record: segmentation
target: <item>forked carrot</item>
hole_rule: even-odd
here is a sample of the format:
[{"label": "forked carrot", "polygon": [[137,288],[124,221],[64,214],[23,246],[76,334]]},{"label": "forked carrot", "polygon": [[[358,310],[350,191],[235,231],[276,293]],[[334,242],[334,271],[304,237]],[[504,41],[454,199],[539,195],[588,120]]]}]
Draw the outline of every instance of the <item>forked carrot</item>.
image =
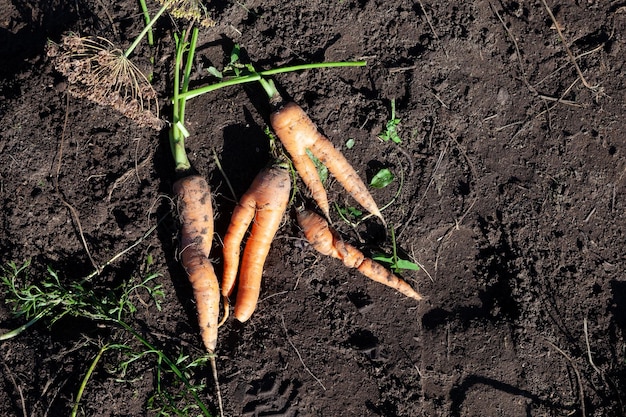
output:
[{"label": "forked carrot", "polygon": [[349,268],[356,268],[360,273],[373,280],[395,289],[408,297],[418,300],[423,300],[422,295],[417,292],[406,282],[376,262],[364,256],[362,252],[353,246],[343,241],[337,232],[330,228],[327,221],[321,216],[309,210],[299,210],[297,216],[298,223],[304,232],[305,236],[314,249],[323,254],[329,256],[339,259]]},{"label": "forked carrot", "polygon": [[314,164],[306,153],[307,149],[327,167],[330,172],[354,199],[368,211],[385,222],[376,203],[358,174],[339,150],[335,148],[330,140],[321,134],[315,125],[302,108],[291,101],[270,115],[271,126],[289,154],[296,169],[311,192],[314,199],[324,214],[329,218],[329,205],[327,195]]},{"label": "forked carrot", "polygon": [[250,224],[253,223],[250,234],[246,242],[241,264],[234,314],[239,321],[244,322],[249,319],[256,307],[259,295],[264,264],[270,249],[271,243],[280,225],[289,200],[291,188],[291,181],[288,170],[281,163],[264,168],[256,177],[248,190],[241,198],[233,213],[230,224],[224,238],[223,252],[224,266],[221,291],[224,298],[225,309],[228,309],[228,298],[232,293],[237,276],[237,271],[239,267],[240,247],[244,236]]}]

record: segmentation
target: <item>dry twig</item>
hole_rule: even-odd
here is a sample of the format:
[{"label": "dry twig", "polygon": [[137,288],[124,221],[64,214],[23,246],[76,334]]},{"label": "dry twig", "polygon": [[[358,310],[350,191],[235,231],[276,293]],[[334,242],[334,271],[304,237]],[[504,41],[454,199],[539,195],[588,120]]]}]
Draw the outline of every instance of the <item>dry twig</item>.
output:
[{"label": "dry twig", "polygon": [[602,94],[603,90],[600,85],[591,85],[585,78],[576,59],[568,45],[561,29],[561,25],[557,21],[552,11],[545,0],[541,0],[549,16],[558,35],[560,40],[564,47],[568,57],[574,66],[579,78],[585,87],[592,91],[596,95]]}]

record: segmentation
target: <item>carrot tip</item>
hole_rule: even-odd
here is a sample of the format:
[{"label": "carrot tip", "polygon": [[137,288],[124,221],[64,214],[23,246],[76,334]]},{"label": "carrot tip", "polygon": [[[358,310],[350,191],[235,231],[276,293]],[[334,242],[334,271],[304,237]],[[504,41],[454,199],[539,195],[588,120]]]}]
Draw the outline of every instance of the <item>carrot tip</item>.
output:
[{"label": "carrot tip", "polygon": [[220,321],[217,326],[218,328],[222,326],[225,323],[229,316],[229,304],[228,297],[223,297],[223,306],[224,312],[223,317]]}]

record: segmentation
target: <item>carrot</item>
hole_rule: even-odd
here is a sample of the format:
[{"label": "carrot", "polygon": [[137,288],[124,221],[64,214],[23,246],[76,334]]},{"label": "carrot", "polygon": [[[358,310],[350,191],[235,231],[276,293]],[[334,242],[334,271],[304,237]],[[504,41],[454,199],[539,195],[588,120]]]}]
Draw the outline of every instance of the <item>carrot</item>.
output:
[{"label": "carrot", "polygon": [[188,275],[193,290],[197,311],[201,337],[206,348],[210,353],[214,352],[217,342],[217,325],[219,314],[219,306],[220,296],[218,279],[208,258],[211,250],[213,235],[213,213],[211,199],[210,187],[204,178],[198,175],[193,175],[178,180],[173,187],[174,192],[178,199],[179,219],[181,223],[180,243],[182,264]]},{"label": "carrot", "polygon": [[339,259],[349,268],[356,268],[360,273],[373,280],[395,289],[408,297],[419,300],[424,298],[417,292],[406,282],[388,270],[378,263],[364,256],[362,252],[353,246],[343,241],[336,231],[330,228],[327,221],[321,216],[309,210],[299,210],[297,216],[298,223],[303,230],[306,238],[313,247],[315,249],[322,254]]},{"label": "carrot", "polygon": [[356,201],[368,211],[379,218],[385,223],[381,213],[366,186],[357,173],[340,151],[333,146],[332,142],[320,133],[315,125],[302,108],[291,101],[270,115],[271,126],[289,154],[296,169],[311,192],[314,199],[327,218],[329,218],[329,205],[326,193],[313,163],[306,153],[307,149],[324,164],[337,180]]},{"label": "carrot", "polygon": [[179,219],[181,223],[181,262],[189,278],[195,299],[201,338],[206,349],[210,355],[210,360],[213,377],[216,387],[220,416],[223,416],[223,406],[217,371],[216,361],[214,353],[217,345],[220,295],[219,282],[209,258],[213,236],[213,214],[210,187],[204,178],[197,175],[181,178],[172,186],[178,202]]},{"label": "carrot", "polygon": [[[230,224],[224,237],[223,253],[224,261],[224,267],[221,292],[225,300],[231,295],[237,276],[241,243],[250,223],[253,223],[250,234],[246,242],[240,268],[238,289],[234,312],[235,317],[242,322],[248,320],[254,311],[259,297],[263,267],[273,239],[280,225],[290,197],[291,184],[288,170],[283,165],[275,164],[263,169],[256,177],[248,190],[241,198],[233,213]],[[224,308],[228,308],[227,301]]]}]

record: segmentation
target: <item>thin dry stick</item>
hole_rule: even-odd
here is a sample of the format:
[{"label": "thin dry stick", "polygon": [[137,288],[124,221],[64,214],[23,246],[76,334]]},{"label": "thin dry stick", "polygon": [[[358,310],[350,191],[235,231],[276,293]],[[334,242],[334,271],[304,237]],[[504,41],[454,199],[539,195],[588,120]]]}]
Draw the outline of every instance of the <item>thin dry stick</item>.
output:
[{"label": "thin dry stick", "polygon": [[108,19],[112,30],[115,37],[119,37],[119,34],[117,28],[111,15],[108,10],[108,7],[101,1],[103,0],[97,0],[98,4],[99,3]]},{"label": "thin dry stick", "polygon": [[18,392],[20,399],[22,410],[23,415],[24,417],[28,417],[24,396],[21,387],[16,381],[10,369],[3,360],[2,364],[5,369],[5,375],[7,375],[11,381]]},{"label": "thin dry stick", "polygon": [[560,39],[563,45],[570,60],[574,66],[576,70],[578,75],[582,82],[584,86],[591,90],[595,93],[599,92],[600,85],[593,86],[587,82],[577,62],[575,57],[571,51],[562,32],[560,24],[557,21],[550,8],[545,0],[541,0],[549,16],[552,21]]},{"label": "thin dry stick", "polygon": [[140,244],[155,231],[170,213],[166,213],[162,218],[158,220],[156,224],[146,231],[146,232],[143,236],[136,240],[133,244],[121,251],[116,254],[106,262],[102,266],[99,270],[97,269],[90,274],[85,277],[84,280],[88,280],[96,276],[101,274],[104,269],[113,263],[127,253]]},{"label": "thin dry stick", "polygon": [[426,21],[434,36],[447,58],[449,58],[449,56],[440,39],[436,32],[429,16],[426,11],[422,1],[418,0],[418,3],[424,15]]},{"label": "thin dry stick", "polygon": [[141,138],[136,139],[136,144],[134,158],[134,162],[135,172],[138,184],[139,183],[141,183],[141,178],[139,174],[138,153],[139,155],[139,146],[141,142]]},{"label": "thin dry stick", "polygon": [[588,329],[588,324],[586,316],[583,320],[583,323],[585,339],[587,349],[588,359],[591,365],[596,372],[603,378],[603,374],[600,370],[595,364],[592,357],[589,338]]},{"label": "thin dry stick", "polygon": [[108,193],[107,200],[109,202],[111,201],[112,195],[115,189],[126,182],[127,180],[135,174],[139,180],[140,183],[141,181],[138,175],[138,169],[142,168],[148,164],[152,160],[150,156],[149,156],[138,164],[135,160],[135,167],[127,171],[118,178],[117,178],[113,184],[110,188]]},{"label": "thin dry stick", "polygon": [[65,116],[59,145],[57,167],[54,181],[56,194],[57,193],[61,201],[70,211],[76,223],[83,246],[94,268],[100,272],[100,268],[97,264],[92,256],[86,241],[78,213],[74,207],[70,203],[66,201],[59,189],[59,184],[58,186],[60,172],[62,163],[63,151],[63,147],[69,116],[69,95],[67,95]]},{"label": "thin dry stick", "polygon": [[[560,66],[555,70],[534,84],[535,88],[542,84],[554,75],[558,73],[572,63],[567,63]],[[580,54],[575,57],[576,61],[586,56],[594,53],[603,49],[605,44],[603,44],[593,49]]]},{"label": "thin dry stick", "polygon": [[[411,213],[408,218],[404,223],[406,225],[411,224],[413,219],[417,212],[417,210],[421,203],[425,198],[431,186],[434,182],[435,176],[441,165],[443,158],[447,151],[449,145],[449,141],[440,153],[440,154],[431,174],[429,182],[421,197],[418,201],[413,207]],[[403,228],[399,230],[397,234],[397,238],[399,239],[403,233],[407,229],[403,227]]]},{"label": "thin dry stick", "polygon": [[581,406],[581,413],[582,417],[586,417],[585,397],[582,383],[582,379],[579,371],[572,358],[568,356],[565,352],[549,340],[544,339],[546,343],[547,343],[564,357],[569,361],[575,373],[579,389],[579,393]]},{"label": "thin dry stick", "polygon": [[320,379],[316,377],[304,362],[301,355],[298,350],[289,337],[287,328],[285,324],[284,317],[282,314],[280,316],[283,329],[287,340],[296,353],[300,361],[304,368],[315,380],[323,389],[323,390],[327,390],[323,384]]},{"label": "thin dry stick", "polygon": [[563,102],[563,98],[567,95],[579,80],[579,78],[576,78],[572,84],[565,90],[559,99],[557,99],[555,103],[551,106],[546,106],[547,108],[536,115],[535,117],[539,117],[546,113],[548,113],[558,105],[558,104]]},{"label": "thin dry stick", "polygon": [[[469,168],[474,181],[477,181],[478,176],[474,166],[471,160],[464,149],[460,145],[456,139],[453,136],[452,139],[455,143],[458,149],[465,158]],[[469,213],[478,200],[478,196],[474,191],[474,198],[471,203],[467,209],[460,217],[456,222],[456,228],[458,231],[458,226],[462,223],[464,219]]]},{"label": "thin dry stick", "polygon": [[525,70],[523,66],[521,53],[517,42],[514,35],[511,31],[506,25],[501,16],[494,6],[490,2],[490,7],[502,25],[507,34],[513,43],[516,53],[517,62],[524,82],[527,87],[532,93],[536,94],[538,92],[530,84],[527,78]]},{"label": "thin dry stick", "polygon": [[602,381],[613,389],[617,397],[620,404],[620,409],[624,411],[624,405],[619,392],[617,388],[617,385],[610,376],[604,374],[595,364],[593,360],[591,350],[588,331],[588,324],[586,316],[583,321],[584,329],[585,340],[587,349],[588,359],[590,363],[593,368],[599,375]]},{"label": "thin dry stick", "polygon": [[411,248],[412,254],[412,258],[413,262],[419,266],[422,271],[429,277],[430,281],[434,283],[434,279],[433,278],[426,268],[416,259],[414,252],[413,247]]},{"label": "thin dry stick", "polygon": [[558,98],[541,94],[538,97],[542,99],[547,101],[560,103],[566,105],[570,105],[568,106],[579,108],[583,108],[584,106],[574,101],[569,100],[565,100],[561,97]]},{"label": "thin dry stick", "polygon": [[238,202],[237,197],[233,187],[232,187],[231,183],[228,178],[223,169],[220,161],[214,148],[213,150],[212,150],[215,162],[218,169],[222,175],[232,195],[234,202]]},{"label": "thin dry stick", "polygon": [[[435,272],[438,268],[438,264],[440,256],[443,246],[443,242],[451,236],[455,230],[459,230],[460,225],[464,219],[469,213],[478,200],[478,196],[474,191],[474,197],[471,203],[465,211],[459,218],[454,220],[454,225],[450,226],[450,227],[444,235],[437,239],[437,241],[441,242],[438,247],[436,252],[435,263]],[[454,137],[450,136],[455,143],[459,151],[465,158],[470,170],[473,180],[476,181],[477,179],[477,173],[474,166],[469,157],[465,151]]]},{"label": "thin dry stick", "polygon": [[[67,383],[68,379],[65,379],[67,380],[61,382],[59,386],[53,394],[50,399],[48,403],[48,405],[45,411],[42,416],[43,417],[47,417],[53,405],[56,398],[58,397],[64,386]],[[34,417],[35,415],[34,410],[30,417]],[[42,395],[46,393],[47,389],[45,389],[43,394]]]}]

